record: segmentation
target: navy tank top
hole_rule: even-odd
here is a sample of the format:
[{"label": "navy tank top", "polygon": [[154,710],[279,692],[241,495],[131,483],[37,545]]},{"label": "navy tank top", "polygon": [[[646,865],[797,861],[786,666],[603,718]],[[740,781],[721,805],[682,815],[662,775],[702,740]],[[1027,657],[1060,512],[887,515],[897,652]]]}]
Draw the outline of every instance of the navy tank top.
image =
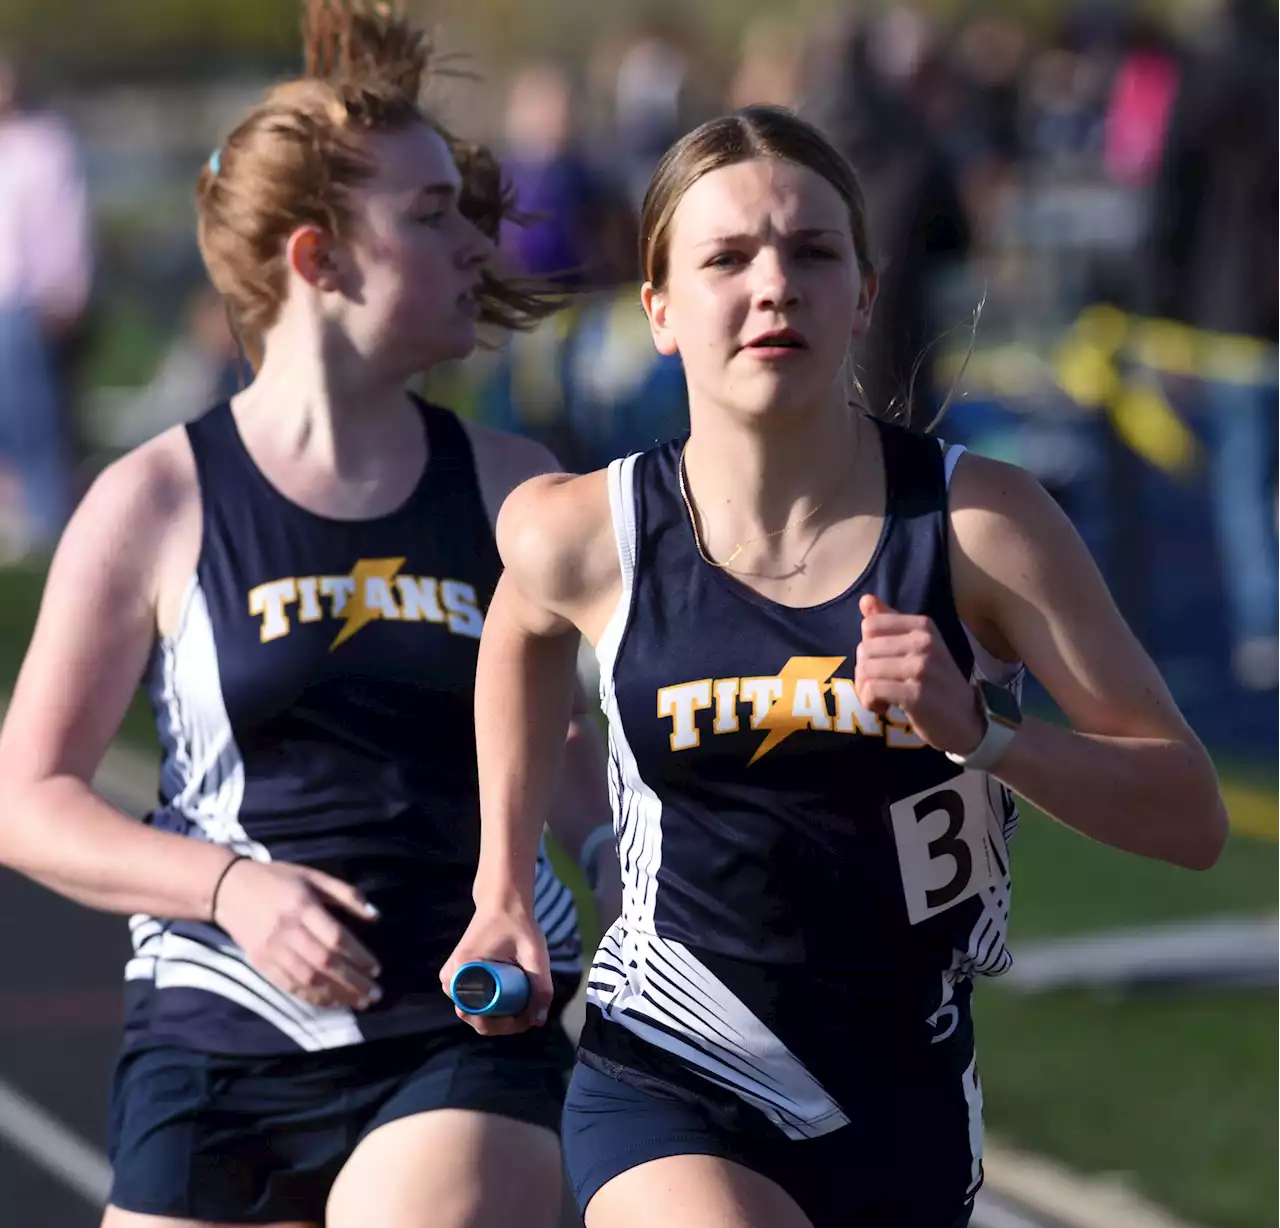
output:
[{"label": "navy tank top", "polygon": [[608,478],[624,593],[597,647],[609,737],[615,832],[624,879],[624,914],[603,939],[589,976],[584,1056],[621,1077],[654,1078],[730,1108],[748,1125],[796,1139],[818,1136],[846,1125],[855,1111],[875,1114],[872,1088],[940,1080],[963,1093],[960,1132],[979,1120],[968,989],[973,974],[1005,971],[1010,889],[1006,843],[1017,821],[1012,796],[986,774],[963,770],[923,742],[896,708],[883,719],[861,706],[852,681],[861,625],[858,598],[871,592],[897,610],[931,617],[962,672],[1019,689],[1022,667],[997,663],[972,640],[956,611],[949,570],[947,484],[960,450],[880,423],[888,494],[882,532],[866,571],[841,595],[816,607],[790,608],[765,599],[699,557],[677,478],[682,439],[612,464]]},{"label": "navy tank top", "polygon": [[[177,631],[157,643],[146,680],[164,753],[159,805],[147,820],[159,829],[223,845],[256,858],[306,864],[351,883],[376,905],[382,917],[370,924],[334,911],[380,961],[383,1000],[365,1012],[315,1008],[278,989],[252,967],[226,933],[213,924],[143,916],[130,918],[134,952],[126,970],[126,1043],[160,1041],[233,1054],[317,1050],[436,1028],[463,1027],[437,982],[440,969],[469,922],[480,842],[473,695],[479,636],[501,567],[464,428],[447,410],[421,403],[430,456],[414,492],[397,510],[378,518],[348,522],[313,514],[285,498],[267,481],[244,447],[228,403],[188,425],[203,506],[203,539],[198,565],[185,593]],[[560,1004],[572,996],[580,975],[580,945],[574,902],[541,851],[537,877],[537,912],[547,934]]]}]

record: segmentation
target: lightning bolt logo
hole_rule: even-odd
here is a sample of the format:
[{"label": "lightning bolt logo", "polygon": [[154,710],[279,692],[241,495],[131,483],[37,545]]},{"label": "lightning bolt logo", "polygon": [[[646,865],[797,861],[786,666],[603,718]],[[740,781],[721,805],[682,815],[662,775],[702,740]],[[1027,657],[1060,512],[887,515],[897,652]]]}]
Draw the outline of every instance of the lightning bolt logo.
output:
[{"label": "lightning bolt logo", "polygon": [[748,764],[752,765],[794,733],[810,727],[810,716],[796,715],[794,710],[798,683],[802,681],[812,681],[817,684],[823,703],[830,689],[829,678],[847,658],[843,657],[792,657],[778,674],[782,686],[781,693],[772,703],[768,711],[755,727],[768,731],[765,739],[757,749]]},{"label": "lightning bolt logo", "polygon": [[349,573],[354,585],[349,601],[344,609],[344,624],[330,646],[331,652],[348,640],[369,623],[384,618],[383,608],[368,603],[368,583],[372,580],[381,580],[389,587],[405,562],[404,558],[389,559],[360,559]]}]

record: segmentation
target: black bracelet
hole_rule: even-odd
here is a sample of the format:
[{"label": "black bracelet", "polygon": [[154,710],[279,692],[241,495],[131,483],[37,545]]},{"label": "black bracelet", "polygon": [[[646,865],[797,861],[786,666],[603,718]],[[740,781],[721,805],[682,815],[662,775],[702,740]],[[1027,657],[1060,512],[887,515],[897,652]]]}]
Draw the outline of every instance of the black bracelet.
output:
[{"label": "black bracelet", "polygon": [[252,859],[247,855],[243,854],[237,854],[226,863],[216,882],[212,893],[210,911],[210,922],[216,924],[216,910],[219,894],[225,879],[232,868],[239,862]]}]

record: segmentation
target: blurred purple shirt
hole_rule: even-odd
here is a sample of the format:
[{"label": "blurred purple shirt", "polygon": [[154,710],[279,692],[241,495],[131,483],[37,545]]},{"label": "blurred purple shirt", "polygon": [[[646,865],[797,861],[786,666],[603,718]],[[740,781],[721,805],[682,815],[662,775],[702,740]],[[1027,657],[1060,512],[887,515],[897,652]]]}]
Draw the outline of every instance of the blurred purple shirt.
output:
[{"label": "blurred purple shirt", "polygon": [[28,308],[44,319],[73,320],[84,310],[91,289],[92,259],[87,189],[71,130],[56,117],[42,113],[20,114],[0,118],[0,309]]}]

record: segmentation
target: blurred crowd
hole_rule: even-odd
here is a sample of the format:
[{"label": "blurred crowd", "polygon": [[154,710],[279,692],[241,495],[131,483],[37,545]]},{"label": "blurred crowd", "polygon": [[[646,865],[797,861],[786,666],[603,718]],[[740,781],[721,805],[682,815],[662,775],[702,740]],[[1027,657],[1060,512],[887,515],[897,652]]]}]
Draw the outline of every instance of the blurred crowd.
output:
[{"label": "blurred crowd", "polygon": [[[1125,613],[1157,640],[1140,606],[1158,606],[1154,539],[1180,531],[1159,500],[1183,500],[1186,523],[1203,523],[1221,624],[1218,664],[1245,690],[1275,688],[1277,629],[1277,66],[1275,6],[1267,0],[1185,0],[1177,22],[1157,25],[1121,3],[1067,3],[1047,28],[973,5],[958,23],[942,23],[907,5],[853,5],[807,27],[784,15],[748,25],[729,71],[680,23],[648,22],[603,45],[588,64],[524,63],[506,80],[497,145],[529,221],[503,235],[503,260],[574,291],[568,309],[536,332],[514,338],[443,374],[429,390],[464,413],[546,440],[571,469],[589,468],[682,431],[687,413],[679,362],[654,353],[637,295],[637,217],[644,187],[662,150],[696,122],[725,109],[762,101],[795,107],[830,133],[858,169],[867,195],[873,256],[883,275],[875,327],[857,359],[868,404],[925,427],[947,408],[948,433],[1030,465],[1080,520],[1093,508],[1101,525],[1093,542],[1115,577],[1141,575]],[[0,49],[0,548],[12,556],[48,547],[73,502],[84,448],[69,390],[94,284],[89,194],[69,126],[23,93],[20,73]],[[115,398],[111,440],[123,447],[196,412],[236,387],[244,369],[216,300],[194,283],[179,329],[148,387]],[[1119,321],[1163,321],[1165,344],[1122,359],[1120,342],[1102,348],[1121,372],[1131,413],[1108,415],[1106,397],[1063,396],[1063,378],[1043,378],[1062,339],[1099,303]],[[981,360],[1012,342],[1039,358],[1039,368]],[[1170,422],[1194,443],[1192,468],[1172,462]]]},{"label": "blurred crowd", "polygon": [[[795,107],[826,129],[858,169],[867,196],[873,257],[883,273],[874,326],[857,359],[868,406],[924,427],[952,400],[947,435],[993,443],[1034,469],[1074,514],[1102,498],[1106,507],[1092,544],[1107,561],[1127,613],[1148,640],[1160,638],[1160,621],[1204,623],[1192,602],[1162,596],[1151,535],[1180,536],[1180,520],[1209,529],[1202,572],[1217,581],[1224,651],[1201,676],[1225,664],[1241,688],[1264,692],[1276,684],[1277,220],[1276,17],[1266,0],[1201,5],[1180,29],[1161,28],[1112,4],[1069,6],[1051,35],[989,12],[947,27],[902,4],[866,16],[852,11],[806,30],[787,18],[770,19],[747,27],[736,66],[719,90],[708,87],[703,58],[680,29],[655,26],[607,53],[584,82],[557,64],[531,64],[516,76],[507,95],[503,147],[520,198],[541,220],[509,234],[507,258],[530,274],[560,278],[580,291],[569,314],[533,337],[518,338],[467,373],[475,412],[494,424],[541,436],[574,468],[593,467],[681,430],[685,412],[678,360],[655,355],[637,303],[636,218],[644,186],[660,153],[691,125],[720,110],[762,101]],[[1138,400],[1118,425],[1146,455],[1110,460],[1114,422],[1066,414],[1043,379],[1021,389],[956,378],[956,355],[1020,338],[1050,356],[1077,316],[1098,303],[1111,304],[1121,319],[1172,321],[1197,357],[1136,374],[1162,390],[1159,412],[1174,426],[1142,428]],[[1162,465],[1198,498],[1164,518],[1159,483],[1146,492],[1142,472]],[[1180,425],[1196,439],[1196,465],[1167,463],[1168,437]],[[1194,590],[1195,549],[1173,556],[1173,586]],[[1195,655],[1173,632],[1166,656]]]}]

